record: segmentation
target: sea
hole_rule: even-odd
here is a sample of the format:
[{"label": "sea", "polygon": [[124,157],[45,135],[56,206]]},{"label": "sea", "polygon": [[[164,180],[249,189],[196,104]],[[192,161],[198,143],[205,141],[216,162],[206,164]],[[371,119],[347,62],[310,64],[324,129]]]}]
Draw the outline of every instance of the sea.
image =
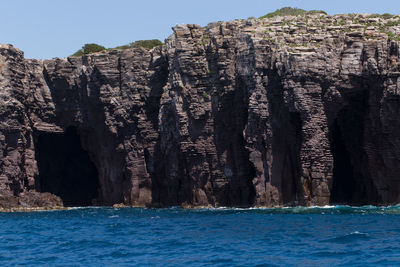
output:
[{"label": "sea", "polygon": [[360,207],[338,206],[240,209],[236,208],[191,209],[173,208],[165,209],[125,208],[96,207],[92,208],[73,208],[66,210],[0,213],[0,266],[400,266],[400,205],[385,207],[364,206]]}]

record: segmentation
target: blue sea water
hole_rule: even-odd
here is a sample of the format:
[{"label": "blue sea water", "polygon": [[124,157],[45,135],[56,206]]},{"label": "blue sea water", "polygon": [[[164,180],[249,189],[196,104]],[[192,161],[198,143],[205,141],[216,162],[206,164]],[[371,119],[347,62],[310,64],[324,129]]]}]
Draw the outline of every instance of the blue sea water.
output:
[{"label": "blue sea water", "polygon": [[400,266],[400,206],[386,207],[375,207],[371,206],[359,207],[336,206],[332,207],[257,209],[201,209],[189,210],[177,208],[164,209],[116,208],[81,208],[57,211],[0,213],[0,266],[209,266]]}]

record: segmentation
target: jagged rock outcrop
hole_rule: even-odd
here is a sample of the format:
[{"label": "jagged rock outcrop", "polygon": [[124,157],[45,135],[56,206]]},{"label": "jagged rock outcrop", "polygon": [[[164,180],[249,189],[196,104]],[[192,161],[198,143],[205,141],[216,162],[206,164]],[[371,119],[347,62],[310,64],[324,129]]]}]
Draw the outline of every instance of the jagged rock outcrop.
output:
[{"label": "jagged rock outcrop", "polygon": [[119,203],[140,206],[233,206],[324,205],[332,203],[363,204],[392,204],[400,202],[400,89],[399,49],[396,35],[400,32],[398,17],[383,18],[360,15],[329,16],[317,14],[304,16],[213,23],[203,28],[196,25],[177,25],[164,46],[149,51],[141,48],[109,51],[84,56],[40,61],[24,59],[22,52],[8,44],[0,46],[0,203],[0,207],[79,205],[111,205]]}]

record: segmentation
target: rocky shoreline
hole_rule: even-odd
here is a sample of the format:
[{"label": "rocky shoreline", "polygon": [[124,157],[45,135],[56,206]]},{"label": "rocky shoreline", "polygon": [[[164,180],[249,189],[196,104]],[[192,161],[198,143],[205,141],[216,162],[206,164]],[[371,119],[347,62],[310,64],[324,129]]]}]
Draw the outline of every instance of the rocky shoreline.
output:
[{"label": "rocky shoreline", "polygon": [[118,203],[129,206],[161,207],[178,206],[227,206],[234,207],[347,204],[352,205],[388,205],[400,202],[400,105],[399,16],[383,16],[363,14],[337,15],[312,14],[300,16],[291,16],[212,23],[205,27],[194,25],[177,25],[165,45],[150,50],[139,48],[107,51],[83,56],[48,60],[24,59],[23,52],[10,45],[0,45],[0,186],[0,209],[28,209],[39,206],[111,206]]}]

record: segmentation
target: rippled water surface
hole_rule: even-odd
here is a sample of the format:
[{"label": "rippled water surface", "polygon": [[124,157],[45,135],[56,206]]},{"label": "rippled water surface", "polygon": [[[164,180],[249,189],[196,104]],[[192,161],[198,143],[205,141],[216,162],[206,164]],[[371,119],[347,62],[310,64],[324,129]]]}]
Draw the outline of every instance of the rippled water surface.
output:
[{"label": "rippled water surface", "polygon": [[209,209],[187,210],[179,209],[91,208],[23,213],[0,213],[0,266],[12,265],[67,266],[133,266],[137,265],[146,266],[257,266],[400,266],[400,206],[382,208],[368,207],[353,208],[342,206],[319,208],[241,209]]}]

